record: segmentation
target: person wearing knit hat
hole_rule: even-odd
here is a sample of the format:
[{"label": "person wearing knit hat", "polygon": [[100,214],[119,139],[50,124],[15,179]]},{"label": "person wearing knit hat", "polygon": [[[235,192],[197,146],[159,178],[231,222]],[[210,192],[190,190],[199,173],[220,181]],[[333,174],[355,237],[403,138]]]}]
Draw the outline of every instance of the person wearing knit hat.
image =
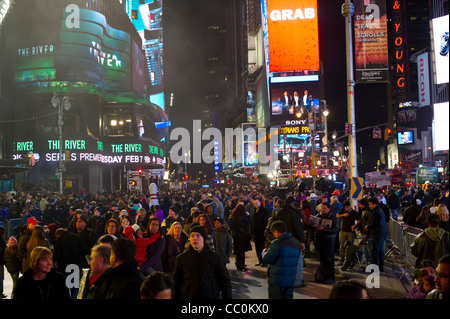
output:
[{"label": "person wearing knit hat", "polygon": [[190,237],[190,247],[184,252],[177,256],[173,273],[174,285],[174,299],[219,299],[219,295],[224,299],[232,299],[231,283],[230,278],[224,259],[219,255],[205,247],[207,236],[205,229],[199,225],[195,225],[191,228]]},{"label": "person wearing knit hat", "polygon": [[201,252],[204,248],[207,240],[207,235],[205,230],[204,227],[200,226],[201,225],[197,225],[193,227],[192,226],[190,233],[190,243],[193,249],[197,251],[197,252]]}]

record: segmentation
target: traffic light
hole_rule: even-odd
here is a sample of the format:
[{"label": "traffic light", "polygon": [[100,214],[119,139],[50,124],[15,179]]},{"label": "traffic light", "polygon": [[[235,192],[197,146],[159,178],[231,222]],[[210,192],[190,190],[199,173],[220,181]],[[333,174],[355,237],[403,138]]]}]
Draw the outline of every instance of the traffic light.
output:
[{"label": "traffic light", "polygon": [[140,176],[142,176],[143,170],[142,169],[138,169],[138,172]]},{"label": "traffic light", "polygon": [[64,150],[64,162],[66,163],[71,161],[71,152],[67,150]]},{"label": "traffic light", "polygon": [[392,130],[389,128],[385,128],[385,131],[384,138],[386,141],[391,140],[392,136]]}]

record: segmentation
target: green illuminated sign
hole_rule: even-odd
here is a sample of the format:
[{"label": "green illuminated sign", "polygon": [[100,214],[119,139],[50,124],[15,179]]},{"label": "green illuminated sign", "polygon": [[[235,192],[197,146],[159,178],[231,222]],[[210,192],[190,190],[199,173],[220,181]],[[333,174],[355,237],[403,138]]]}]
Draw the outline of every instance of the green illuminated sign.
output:
[{"label": "green illuminated sign", "polygon": [[[86,142],[83,140],[65,140],[63,145],[65,150],[85,150],[86,148]],[[49,150],[59,150],[59,140],[48,140],[48,146]]]},{"label": "green illuminated sign", "polygon": [[141,153],[142,151],[142,145],[140,144],[111,144],[112,152],[115,153]]},{"label": "green illuminated sign", "polygon": [[14,142],[14,145],[13,150],[18,152],[21,151],[33,151],[33,142],[31,141],[25,141],[23,142]]}]

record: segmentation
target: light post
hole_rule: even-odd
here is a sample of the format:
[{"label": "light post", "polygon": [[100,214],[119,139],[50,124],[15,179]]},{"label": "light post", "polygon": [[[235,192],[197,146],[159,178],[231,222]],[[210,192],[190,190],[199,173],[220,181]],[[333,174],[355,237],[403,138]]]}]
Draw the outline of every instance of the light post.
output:
[{"label": "light post", "polygon": [[[311,140],[312,148],[311,152],[312,166],[310,173],[313,177],[313,188],[314,194],[316,191],[315,185],[317,173],[316,166],[315,152],[315,148],[316,122],[316,113],[319,113],[320,105],[315,105],[311,94],[308,98],[310,102],[310,110],[304,107],[300,108],[296,115],[299,119],[305,111],[308,115],[308,124],[310,119],[309,113],[313,113],[313,125],[311,130],[311,125],[309,125],[310,130],[311,134]],[[329,114],[329,112],[326,106],[324,106],[323,114],[326,118]]]},{"label": "light post", "polygon": [[63,110],[68,111],[71,107],[71,103],[69,97],[65,96],[62,100],[60,100],[57,93],[54,93],[54,95],[51,99],[51,103],[55,109],[56,107],[58,111],[58,118],[59,140],[59,158],[58,156],[59,163],[57,171],[59,176],[59,194],[62,195],[63,193],[63,177],[64,165],[62,161],[62,148],[63,142],[62,131],[64,123],[63,122]]}]

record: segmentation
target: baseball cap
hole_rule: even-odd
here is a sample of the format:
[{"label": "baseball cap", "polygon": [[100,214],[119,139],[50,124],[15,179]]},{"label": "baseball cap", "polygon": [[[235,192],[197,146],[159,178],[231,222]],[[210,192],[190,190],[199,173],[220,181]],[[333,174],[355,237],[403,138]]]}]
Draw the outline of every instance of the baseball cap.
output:
[{"label": "baseball cap", "polygon": [[31,217],[27,219],[27,224],[32,224],[34,225],[39,223],[39,222],[35,217]]}]

